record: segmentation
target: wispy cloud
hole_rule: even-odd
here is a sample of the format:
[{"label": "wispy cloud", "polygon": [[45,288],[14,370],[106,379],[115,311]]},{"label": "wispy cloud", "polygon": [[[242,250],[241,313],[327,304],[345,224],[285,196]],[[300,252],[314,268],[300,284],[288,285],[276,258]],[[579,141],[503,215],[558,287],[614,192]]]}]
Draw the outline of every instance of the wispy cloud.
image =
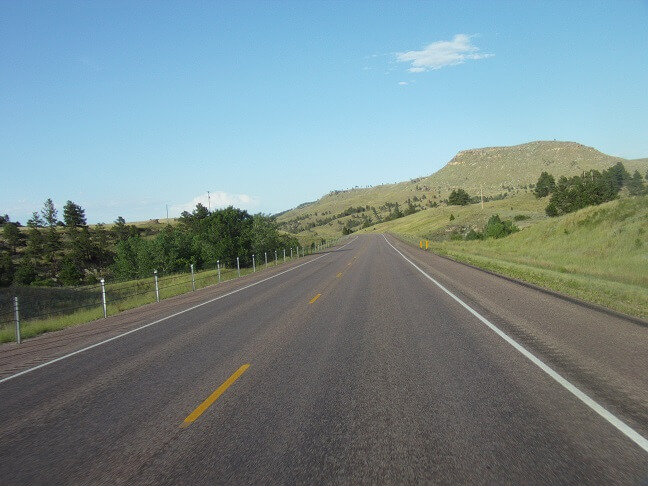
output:
[{"label": "wispy cloud", "polygon": [[400,81],[398,84],[402,86],[405,86],[409,84],[409,83],[404,81]]},{"label": "wispy cloud", "polygon": [[176,216],[180,214],[184,211],[190,212],[194,210],[197,204],[199,203],[206,207],[211,207],[212,210],[226,207],[231,205],[241,209],[252,210],[259,206],[259,202],[258,198],[245,194],[231,194],[221,191],[210,192],[209,197],[207,193],[195,197],[189,202],[173,205],[169,207],[170,214]]},{"label": "wispy cloud", "polygon": [[410,51],[396,54],[398,62],[410,62],[411,66],[408,71],[414,73],[424,72],[430,70],[436,70],[448,66],[461,64],[468,60],[478,60],[495,56],[492,54],[483,54],[479,53],[479,48],[472,44],[471,39],[473,37],[465,34],[458,34],[450,41],[439,41],[431,43],[422,50],[418,51]]}]

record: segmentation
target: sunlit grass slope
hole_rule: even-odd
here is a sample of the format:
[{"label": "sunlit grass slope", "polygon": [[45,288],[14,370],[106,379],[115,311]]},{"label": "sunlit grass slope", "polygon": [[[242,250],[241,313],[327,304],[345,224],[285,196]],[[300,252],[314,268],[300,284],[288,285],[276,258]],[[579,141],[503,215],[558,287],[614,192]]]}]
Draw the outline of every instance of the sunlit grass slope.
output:
[{"label": "sunlit grass slope", "polygon": [[[626,313],[648,318],[648,196],[621,199],[556,218],[544,218],[503,239],[479,241],[431,241],[432,250],[475,265],[524,280]],[[443,217],[440,210],[435,216],[426,218],[418,214],[400,221],[395,221],[378,229],[403,235],[415,244],[418,239],[442,232]],[[465,208],[454,222],[466,219],[467,223],[478,220],[473,208]],[[504,211],[499,211],[500,216],[511,217]],[[533,222],[533,218],[523,223]]]}]

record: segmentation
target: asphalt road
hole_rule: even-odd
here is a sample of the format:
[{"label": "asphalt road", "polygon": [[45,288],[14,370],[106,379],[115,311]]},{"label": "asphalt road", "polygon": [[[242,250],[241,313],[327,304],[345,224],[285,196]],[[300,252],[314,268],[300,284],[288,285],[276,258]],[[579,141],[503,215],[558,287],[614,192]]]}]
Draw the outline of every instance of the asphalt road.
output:
[{"label": "asphalt road", "polygon": [[[241,278],[215,300],[203,294],[189,303],[180,299],[134,314],[129,330],[154,322],[151,326],[27,373],[0,382],[0,482],[4,484],[307,484],[330,483],[549,484],[645,484],[648,479],[648,437],[648,327],[643,323],[601,311],[408,247],[389,236],[362,236],[322,256],[304,258],[288,272]],[[494,326],[556,373],[568,384],[561,384],[487,324]],[[588,404],[565,387],[574,386],[595,404]],[[602,406],[613,419],[605,418],[591,407]],[[93,326],[110,326],[110,318]]]}]

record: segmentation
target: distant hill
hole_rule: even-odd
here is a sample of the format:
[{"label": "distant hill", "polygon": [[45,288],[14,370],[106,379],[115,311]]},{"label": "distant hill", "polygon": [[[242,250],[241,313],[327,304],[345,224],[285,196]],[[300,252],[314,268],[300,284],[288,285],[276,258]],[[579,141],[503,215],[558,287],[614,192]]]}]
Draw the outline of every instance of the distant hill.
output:
[{"label": "distant hill", "polygon": [[601,171],[619,162],[623,163],[629,171],[642,166],[648,167],[645,159],[633,161],[604,154],[592,148],[573,142],[539,141],[508,147],[493,147],[461,151],[443,168],[426,179],[432,184],[446,190],[461,187],[470,192],[476,193],[482,184],[486,193],[500,192],[505,187],[519,187],[535,183],[542,171],[546,171],[557,177],[575,175],[587,170],[595,169]]},{"label": "distant hill", "polygon": [[[556,177],[574,175],[593,169],[601,171],[621,161],[630,173],[637,169],[645,176],[648,166],[648,159],[629,160],[604,154],[592,148],[573,142],[537,141],[516,146],[483,148],[461,151],[439,171],[429,176],[395,184],[389,184],[368,188],[334,191],[311,203],[307,203],[278,215],[278,220],[283,230],[314,238],[340,235],[344,225],[353,224],[356,229],[369,218],[373,223],[386,217],[390,211],[386,204],[398,203],[403,211],[410,202],[418,210],[429,207],[431,203],[442,204],[453,189],[462,188],[473,196],[479,195],[482,188],[485,197],[503,198],[531,191],[541,172],[547,171]],[[345,215],[349,208],[365,211]]]}]

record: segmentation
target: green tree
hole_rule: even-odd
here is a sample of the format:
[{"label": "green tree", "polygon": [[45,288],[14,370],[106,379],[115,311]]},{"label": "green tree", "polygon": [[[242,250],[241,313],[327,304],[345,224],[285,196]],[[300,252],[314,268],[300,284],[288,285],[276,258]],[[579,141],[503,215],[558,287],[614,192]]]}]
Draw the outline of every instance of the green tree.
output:
[{"label": "green tree", "polygon": [[547,172],[542,172],[536,184],[534,191],[535,197],[540,198],[545,197],[552,193],[555,188],[555,179],[552,175]]},{"label": "green tree", "polygon": [[496,238],[494,239],[502,238],[520,230],[512,221],[504,220],[503,222],[497,213],[489,218],[488,222],[484,228],[483,235],[484,238]]},{"label": "green tree", "polygon": [[114,235],[117,241],[123,241],[129,238],[130,234],[129,228],[126,224],[125,220],[122,216],[118,216],[114,223],[114,227],[112,229]]},{"label": "green tree", "polygon": [[641,195],[647,192],[644,186],[643,179],[641,175],[637,169],[633,175],[628,181],[626,185],[630,194],[634,196]]},{"label": "green tree", "polygon": [[44,240],[43,236],[40,230],[35,227],[30,227],[27,238],[26,249],[25,251],[27,255],[32,258],[41,258],[43,250]]},{"label": "green tree", "polygon": [[613,182],[617,191],[621,189],[630,178],[630,175],[621,162],[619,162],[610,168],[606,171],[609,175]]},{"label": "green tree", "polygon": [[65,204],[63,212],[64,214],[64,220],[65,226],[74,228],[78,227],[82,227],[87,225],[85,211],[82,207],[69,200]]},{"label": "green tree", "polygon": [[33,212],[31,217],[27,222],[27,226],[31,228],[37,228],[42,227],[44,226],[44,222],[38,212]]},{"label": "green tree", "polygon": [[66,256],[61,263],[61,269],[58,275],[58,278],[61,283],[66,286],[76,286],[80,284],[83,278],[83,273],[78,264],[71,256]]},{"label": "green tree", "polygon": [[471,198],[469,194],[465,190],[460,188],[452,191],[448,199],[448,204],[451,205],[461,205],[461,206],[470,204]]},{"label": "green tree", "polygon": [[14,282],[23,285],[29,285],[36,280],[37,274],[34,263],[28,258],[24,258],[20,263],[16,269],[14,276]]},{"label": "green tree", "polygon": [[48,198],[45,202],[41,212],[42,217],[45,223],[51,228],[55,227],[57,223],[57,216],[58,212],[51,198]]},{"label": "green tree", "polygon": [[8,286],[12,284],[14,278],[15,270],[13,262],[11,257],[9,253],[3,250],[0,254],[0,286]]},{"label": "green tree", "polygon": [[3,225],[3,234],[4,238],[7,243],[11,248],[13,254],[15,255],[19,246],[22,246],[24,238],[19,228],[15,223],[9,222]]}]

